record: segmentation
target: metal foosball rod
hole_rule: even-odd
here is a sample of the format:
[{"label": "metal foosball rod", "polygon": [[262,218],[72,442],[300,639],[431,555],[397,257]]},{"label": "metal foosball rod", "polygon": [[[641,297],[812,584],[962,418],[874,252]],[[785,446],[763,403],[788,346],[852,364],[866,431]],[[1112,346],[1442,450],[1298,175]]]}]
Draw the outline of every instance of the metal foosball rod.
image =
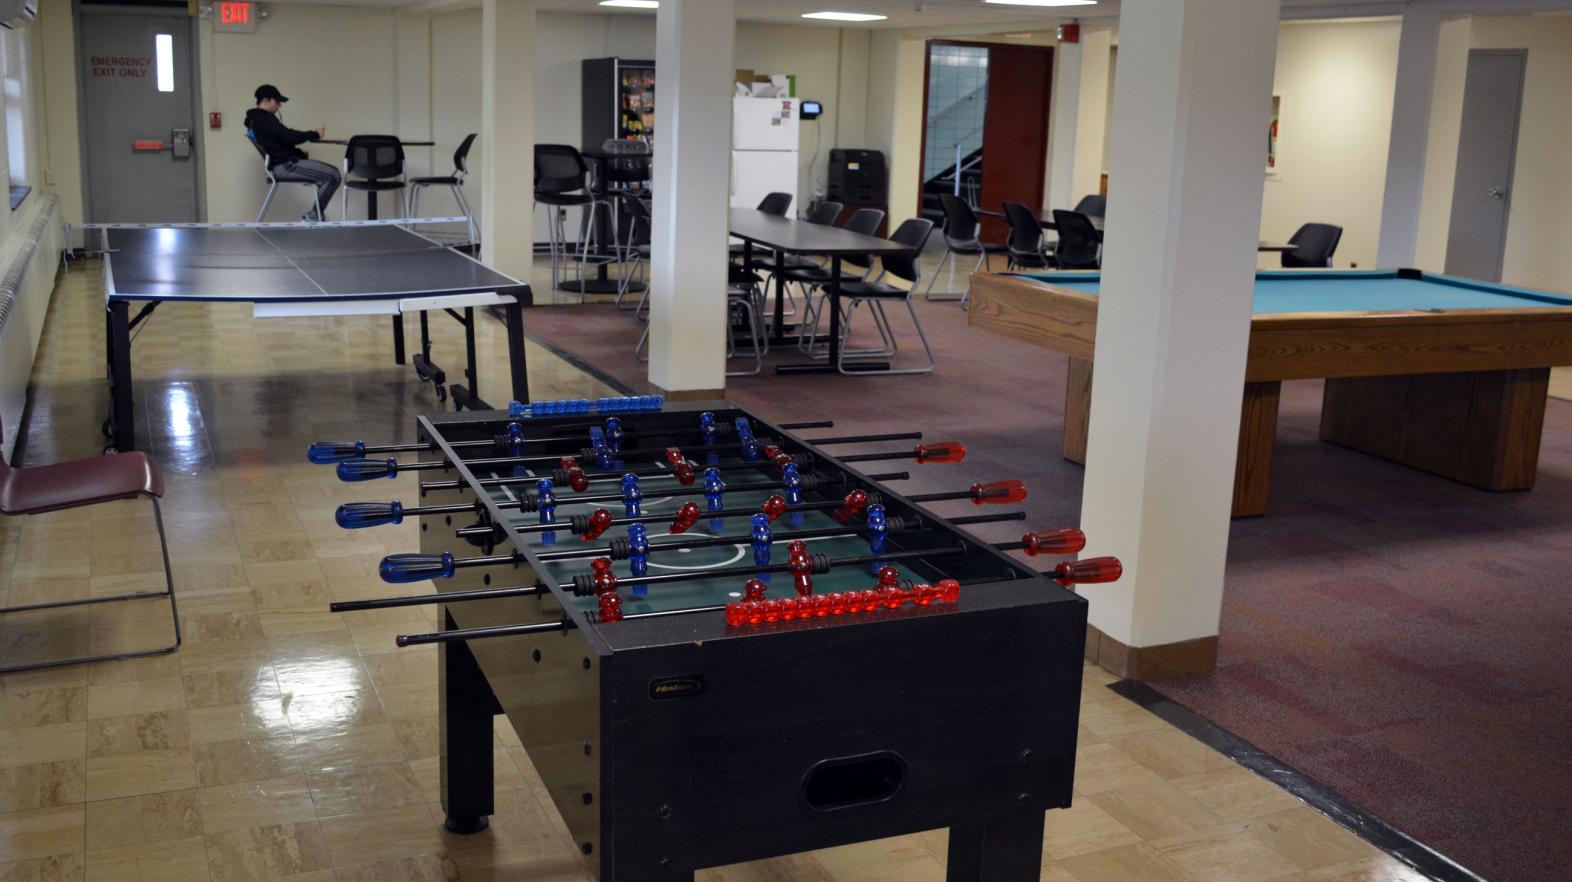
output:
[{"label": "metal foosball rod", "polygon": [[[338,525],[350,529],[402,523],[405,517],[474,513],[478,516],[487,513],[484,500],[472,502],[417,506],[406,506],[396,501],[347,503],[339,506],[335,515]],[[538,511],[539,499],[533,494],[526,494],[511,500],[496,500],[493,504],[501,510],[519,510],[527,513]],[[727,485],[726,492],[744,492],[760,490],[780,490],[779,481]],[[837,482],[834,475],[827,479],[812,474],[802,476],[805,490],[832,487]],[[422,491],[463,489],[469,485],[462,481],[422,483]],[[574,497],[574,503],[623,501],[621,494],[603,494],[595,497]],[[870,475],[869,480],[883,482],[910,479],[908,471]],[[682,491],[661,491],[663,497],[704,495],[703,489]],[[520,525],[518,529],[546,531],[564,529],[563,525]],[[850,478],[843,475],[838,483],[845,487]],[[718,513],[709,513],[713,516],[725,516]]]},{"label": "metal foosball rod", "polygon": [[[460,590],[411,596],[334,602],[330,606],[331,612],[346,612],[540,595],[551,591],[543,582],[534,585]],[[1084,548],[1085,536],[1079,529],[1071,528],[1027,533],[1019,542],[999,543],[993,546],[1002,550],[1025,550],[1031,556],[1042,554],[1073,554]],[[753,576],[760,573],[791,572],[793,563],[750,565],[688,573],[675,573],[656,576],[617,578],[616,585],[626,587],[737,575]],[[822,574],[837,566],[848,566],[965,552],[965,546],[958,546],[890,552],[848,558],[830,559],[822,555],[812,556],[812,572]],[[558,589],[584,597],[596,592],[593,577],[581,576],[570,582],[559,584]],[[510,555],[490,559],[494,563],[509,563],[514,558]]]},{"label": "metal foosball rod", "polygon": [[[518,478],[501,478],[477,479],[471,482],[456,479],[421,483],[421,492],[462,489],[469,487],[491,488],[538,482],[540,477],[522,477]],[[780,489],[781,481],[772,481],[726,484],[726,492],[738,492],[773,489]],[[804,491],[836,481],[837,475],[820,475],[811,473],[800,477],[804,480]],[[624,498],[621,494],[592,494],[572,497],[574,503],[619,501]],[[660,491],[661,497],[704,495],[703,488],[674,488]],[[909,471],[869,475],[868,479],[874,481],[907,480],[910,476]],[[843,485],[850,478],[840,475],[840,481]]]}]

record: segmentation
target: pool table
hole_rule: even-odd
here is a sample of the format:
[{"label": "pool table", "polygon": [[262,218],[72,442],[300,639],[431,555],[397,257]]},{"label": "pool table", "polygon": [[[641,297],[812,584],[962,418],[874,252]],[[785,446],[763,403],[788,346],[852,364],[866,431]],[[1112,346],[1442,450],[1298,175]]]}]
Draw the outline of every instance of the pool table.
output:
[{"label": "pool table", "polygon": [[[1326,378],[1320,433],[1324,440],[1493,491],[1527,490],[1534,484],[1551,366],[1572,364],[1572,297],[1404,269],[1395,271],[1335,270],[1260,271],[1256,278],[1233,504],[1235,517],[1266,513],[1281,381]],[[1092,271],[1026,274],[974,274],[971,283],[970,324],[1062,352],[1070,358],[1064,422],[1064,457],[1079,463],[1085,458],[1100,275]]]}]

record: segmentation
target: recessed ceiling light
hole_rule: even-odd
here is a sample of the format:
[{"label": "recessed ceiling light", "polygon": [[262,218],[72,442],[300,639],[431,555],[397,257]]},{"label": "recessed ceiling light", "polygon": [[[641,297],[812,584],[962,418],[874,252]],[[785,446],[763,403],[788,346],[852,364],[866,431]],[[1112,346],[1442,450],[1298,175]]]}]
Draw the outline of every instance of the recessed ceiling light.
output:
[{"label": "recessed ceiling light", "polygon": [[659,7],[659,0],[600,0],[600,6],[648,9],[655,9]]},{"label": "recessed ceiling light", "polygon": [[1097,0],[985,0],[986,3],[1001,5],[1031,6],[1038,7],[1060,7],[1075,6],[1096,5]]},{"label": "recessed ceiling light", "polygon": [[885,20],[888,16],[875,14],[827,11],[816,12],[803,14],[802,18],[831,20],[853,22],[861,22]]}]

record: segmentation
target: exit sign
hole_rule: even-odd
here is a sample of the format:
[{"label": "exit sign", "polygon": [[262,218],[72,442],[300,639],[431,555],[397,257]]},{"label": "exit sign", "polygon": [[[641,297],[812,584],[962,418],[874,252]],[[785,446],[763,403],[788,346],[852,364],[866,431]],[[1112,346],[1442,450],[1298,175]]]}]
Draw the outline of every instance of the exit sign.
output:
[{"label": "exit sign", "polygon": [[235,32],[252,33],[256,31],[259,11],[256,3],[251,0],[219,0],[213,7],[213,20],[215,32]]}]

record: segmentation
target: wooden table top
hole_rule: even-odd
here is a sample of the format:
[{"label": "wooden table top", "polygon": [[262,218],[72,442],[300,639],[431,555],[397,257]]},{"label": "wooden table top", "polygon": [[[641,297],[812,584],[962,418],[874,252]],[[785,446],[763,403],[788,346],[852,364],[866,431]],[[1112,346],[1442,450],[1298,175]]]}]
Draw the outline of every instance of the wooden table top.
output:
[{"label": "wooden table top", "polygon": [[897,254],[911,251],[911,247],[891,240],[860,234],[836,227],[776,216],[756,209],[730,208],[729,213],[729,231],[732,236],[788,253],[831,255],[858,254]]}]

